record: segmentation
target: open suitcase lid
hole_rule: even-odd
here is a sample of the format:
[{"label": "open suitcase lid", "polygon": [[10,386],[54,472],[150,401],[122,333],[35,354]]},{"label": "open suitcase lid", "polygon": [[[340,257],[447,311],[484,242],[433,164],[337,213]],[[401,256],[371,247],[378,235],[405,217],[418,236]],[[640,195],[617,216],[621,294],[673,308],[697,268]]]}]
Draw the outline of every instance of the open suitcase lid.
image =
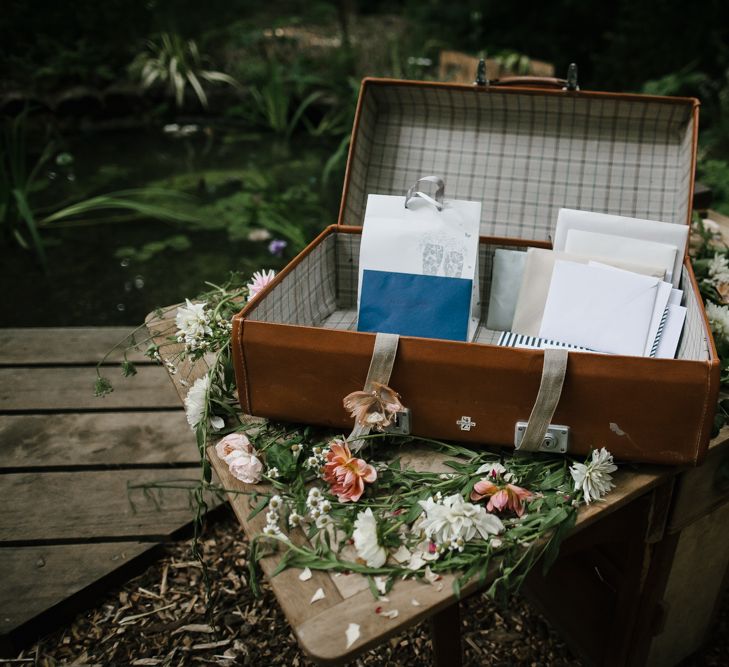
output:
[{"label": "open suitcase lid", "polygon": [[422,175],[438,174],[446,180],[446,198],[482,201],[481,235],[549,241],[553,236],[559,208],[572,208],[682,224],[690,224],[696,153],[699,102],[695,99],[522,87],[503,87],[367,78],[362,83],[355,120],[338,224],[361,226],[369,193],[401,195]]}]

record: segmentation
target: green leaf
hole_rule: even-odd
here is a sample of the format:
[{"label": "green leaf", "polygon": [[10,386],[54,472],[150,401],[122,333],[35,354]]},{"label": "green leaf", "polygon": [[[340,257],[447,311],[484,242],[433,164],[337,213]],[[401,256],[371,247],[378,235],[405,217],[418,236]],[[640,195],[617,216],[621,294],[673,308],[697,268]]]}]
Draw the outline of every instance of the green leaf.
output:
[{"label": "green leaf", "polygon": [[265,496],[261,498],[261,499],[251,512],[249,513],[248,520],[252,519],[264,509],[265,509],[268,504],[269,500],[269,496]]},{"label": "green leaf", "polygon": [[113,391],[113,387],[111,383],[106,377],[98,376],[95,382],[94,389],[94,395],[97,397],[101,397],[105,396]]},{"label": "green leaf", "polygon": [[13,195],[15,198],[19,214],[25,222],[30,234],[34,248],[41,263],[44,269],[47,269],[47,260],[44,245],[39,233],[38,225],[26,198],[24,193],[17,188],[12,190]]}]

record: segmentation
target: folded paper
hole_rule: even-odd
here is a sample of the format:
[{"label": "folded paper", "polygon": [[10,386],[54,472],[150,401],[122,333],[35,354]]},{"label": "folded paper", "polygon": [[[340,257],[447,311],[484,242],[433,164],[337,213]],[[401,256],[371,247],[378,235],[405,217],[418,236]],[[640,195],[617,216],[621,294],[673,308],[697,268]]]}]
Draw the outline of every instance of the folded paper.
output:
[{"label": "folded paper", "polygon": [[[658,343],[660,338],[667,315],[667,308],[673,291],[679,292],[681,291],[672,289],[671,283],[662,281],[657,284],[656,298],[652,317],[648,332],[645,349],[644,350],[644,356],[656,356]],[[608,269],[616,271],[622,270],[611,266],[596,262],[590,261],[589,266],[601,266]]]},{"label": "folded paper", "polygon": [[595,351],[634,356],[643,356],[654,311],[659,279],[629,272],[565,261],[556,261],[554,268],[539,335],[541,337],[589,348]]},{"label": "folded paper", "polygon": [[486,325],[488,329],[496,331],[511,329],[527,256],[526,252],[499,248],[494,252],[491,286]]},{"label": "folded paper", "polygon": [[406,208],[405,197],[371,194],[368,198],[360,250],[358,294],[358,330],[452,340],[471,341],[475,335],[480,314],[478,275],[478,246],[481,203],[446,199],[441,210],[422,198],[411,199]]},{"label": "folded paper", "polygon": [[616,261],[637,265],[660,267],[666,274],[666,280],[671,281],[677,250],[677,246],[663,243],[576,229],[568,230],[565,246],[565,250],[570,253],[588,256],[603,262]]},{"label": "folded paper", "polygon": [[561,348],[579,351],[591,351],[586,348],[557,341],[545,339],[533,336],[520,335],[509,331],[503,331],[499,337],[497,344],[499,346],[523,349],[552,349]]},{"label": "folded paper", "polygon": [[[555,262],[559,260],[570,261],[587,264],[592,258],[537,248],[530,248],[527,252],[527,257],[511,328],[513,332],[538,337],[543,314]],[[658,267],[641,267],[614,260],[610,265],[627,270],[642,273],[646,275],[663,278],[664,271]]]},{"label": "folded paper", "polygon": [[687,308],[679,305],[669,304],[667,308],[667,317],[664,324],[662,333],[659,339],[656,352],[654,356],[657,358],[666,358],[671,359],[675,358],[686,315]]},{"label": "folded paper", "polygon": [[681,275],[681,268],[685,252],[689,229],[687,225],[669,223],[622,216],[569,209],[560,209],[558,216],[553,245],[556,251],[565,251],[568,232],[573,229],[615,235],[636,239],[659,242],[674,246],[677,250],[672,272],[672,280],[674,287],[678,287]]}]

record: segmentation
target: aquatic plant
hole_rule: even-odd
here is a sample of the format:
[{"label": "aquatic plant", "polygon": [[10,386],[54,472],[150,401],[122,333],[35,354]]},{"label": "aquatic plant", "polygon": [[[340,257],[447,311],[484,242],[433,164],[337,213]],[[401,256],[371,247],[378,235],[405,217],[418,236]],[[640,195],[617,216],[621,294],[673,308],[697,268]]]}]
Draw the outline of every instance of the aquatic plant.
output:
[{"label": "aquatic plant", "polygon": [[224,84],[236,88],[240,87],[239,83],[230,75],[207,68],[207,58],[201,55],[195,40],[184,40],[179,34],[162,33],[157,41],[147,41],[147,50],[137,55],[130,67],[130,72],[141,80],[142,85],[146,90],[157,84],[164,85],[175,100],[177,107],[182,107],[186,89],[190,87],[202,106],[206,108],[208,104],[208,98],[202,82]]},{"label": "aquatic plant", "polygon": [[72,203],[62,203],[40,206],[33,199],[33,194],[40,189],[39,174],[57,152],[56,141],[47,141],[40,152],[39,157],[33,161],[27,143],[27,110],[13,119],[6,121],[2,132],[0,146],[0,230],[4,238],[18,243],[23,248],[34,251],[42,266],[47,269],[47,261],[43,239],[41,235],[42,230],[50,227],[87,225],[119,220],[107,217],[90,218],[90,214],[120,210],[142,218],[152,218],[174,222],[199,222],[199,217],[190,211],[189,205],[195,200],[190,195],[167,189],[154,187],[130,189],[102,194]]},{"label": "aquatic plant", "polygon": [[277,63],[271,63],[266,81],[259,87],[252,87],[250,91],[253,99],[253,121],[262,124],[275,133],[290,137],[301,121],[304,114],[311,104],[320,99],[324,94],[322,90],[313,90],[301,98],[299,93],[310,81],[293,81],[284,75],[283,67]]}]

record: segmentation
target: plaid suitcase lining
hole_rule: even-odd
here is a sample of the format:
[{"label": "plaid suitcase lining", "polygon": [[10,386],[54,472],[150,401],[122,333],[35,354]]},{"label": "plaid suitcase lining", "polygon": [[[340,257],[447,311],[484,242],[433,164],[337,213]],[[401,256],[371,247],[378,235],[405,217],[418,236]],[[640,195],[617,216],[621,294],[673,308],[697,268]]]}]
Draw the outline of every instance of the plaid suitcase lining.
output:
[{"label": "plaid suitcase lining", "polygon": [[482,201],[482,235],[548,240],[561,206],[685,224],[688,208],[688,184],[692,163],[693,119],[690,106],[657,102],[566,96],[545,96],[497,92],[475,95],[469,90],[390,85],[370,87],[362,108],[355,147],[350,163],[351,171],[343,224],[361,225],[368,193],[401,194],[420,176],[430,172],[444,176],[447,186],[446,197]]},{"label": "plaid suitcase lining", "polygon": [[[327,237],[294,268],[274,290],[259,302],[247,316],[250,320],[315,327],[349,330],[356,330],[356,297],[360,236],[356,234],[334,233]],[[678,351],[677,358],[686,360],[705,361],[709,359],[708,344],[704,332],[702,313],[703,307],[691,289],[684,291],[684,304],[687,308],[686,319]],[[481,244],[479,262],[483,311],[475,342],[482,344],[496,344],[500,334],[485,327],[494,253],[497,248],[509,248],[525,251],[523,247]],[[682,285],[689,285],[688,272],[683,268]]]}]

